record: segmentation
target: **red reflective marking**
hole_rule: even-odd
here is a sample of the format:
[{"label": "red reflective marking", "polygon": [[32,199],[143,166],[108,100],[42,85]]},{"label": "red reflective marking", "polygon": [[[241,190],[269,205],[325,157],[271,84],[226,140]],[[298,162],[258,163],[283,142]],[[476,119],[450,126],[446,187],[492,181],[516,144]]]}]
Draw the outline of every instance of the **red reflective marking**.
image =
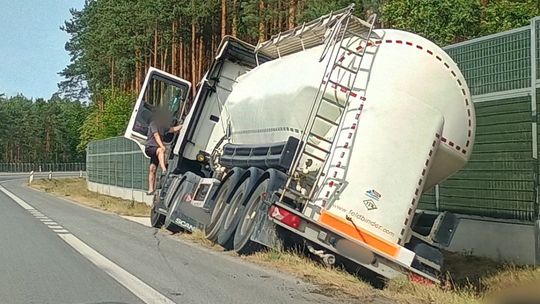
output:
[{"label": "red reflective marking", "polygon": [[413,44],[412,42],[407,41],[406,44],[410,46],[414,45]]},{"label": "red reflective marking", "polygon": [[330,181],[328,185],[331,187],[335,186],[334,185],[334,181]]},{"label": "red reflective marking", "polygon": [[351,92],[350,94],[353,98],[357,96],[357,93]]},{"label": "red reflective marking", "polygon": [[416,46],[416,47],[421,50],[423,49],[423,47],[419,45]]},{"label": "red reflective marking", "polygon": [[396,40],[396,43],[401,44],[402,44],[402,40]]},{"label": "red reflective marking", "polygon": [[433,52],[431,50],[427,50],[427,52],[428,54],[433,55]]},{"label": "red reflective marking", "polygon": [[392,43],[394,41],[390,40],[387,40],[384,42],[388,43]]}]

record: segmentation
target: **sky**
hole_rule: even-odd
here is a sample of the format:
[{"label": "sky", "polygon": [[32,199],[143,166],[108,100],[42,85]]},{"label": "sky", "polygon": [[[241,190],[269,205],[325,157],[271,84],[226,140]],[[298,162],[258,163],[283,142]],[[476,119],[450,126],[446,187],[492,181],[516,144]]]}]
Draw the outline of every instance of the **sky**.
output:
[{"label": "sky", "polygon": [[57,83],[62,79],[58,74],[69,62],[69,56],[64,48],[69,36],[58,28],[70,17],[69,8],[81,9],[84,5],[84,0],[0,0],[0,92],[10,96],[20,93],[28,97],[37,98],[41,97],[48,99],[57,89]]}]

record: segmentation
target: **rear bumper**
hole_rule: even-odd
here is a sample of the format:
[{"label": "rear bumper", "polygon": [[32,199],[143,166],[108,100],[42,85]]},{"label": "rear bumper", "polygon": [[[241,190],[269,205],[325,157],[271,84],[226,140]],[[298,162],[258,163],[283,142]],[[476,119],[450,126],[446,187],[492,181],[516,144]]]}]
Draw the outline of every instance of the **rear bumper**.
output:
[{"label": "rear bumper", "polygon": [[286,205],[279,203],[274,203],[277,207],[285,209],[301,218],[301,223],[298,229],[291,227],[276,219],[271,217],[270,218],[275,224],[304,239],[337,255],[345,258],[383,277],[390,279],[415,275],[435,283],[440,283],[439,279],[417,269],[397,259],[375,249],[366,244],[351,238],[328,226],[319,223]]}]

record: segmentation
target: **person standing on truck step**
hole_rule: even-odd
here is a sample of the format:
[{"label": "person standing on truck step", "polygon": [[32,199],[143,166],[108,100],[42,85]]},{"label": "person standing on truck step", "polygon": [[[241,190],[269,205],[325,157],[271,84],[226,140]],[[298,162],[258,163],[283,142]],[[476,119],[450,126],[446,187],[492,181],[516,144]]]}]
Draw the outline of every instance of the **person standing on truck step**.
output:
[{"label": "person standing on truck step", "polygon": [[166,133],[176,133],[180,131],[183,125],[179,125],[170,127],[171,121],[169,112],[163,109],[158,109],[153,113],[151,122],[149,125],[147,133],[147,140],[145,144],[145,154],[150,157],[149,175],[148,178],[149,184],[148,195],[153,195],[155,191],[157,170],[158,164],[163,172],[167,172],[166,156],[165,158],[166,148],[163,141]]}]

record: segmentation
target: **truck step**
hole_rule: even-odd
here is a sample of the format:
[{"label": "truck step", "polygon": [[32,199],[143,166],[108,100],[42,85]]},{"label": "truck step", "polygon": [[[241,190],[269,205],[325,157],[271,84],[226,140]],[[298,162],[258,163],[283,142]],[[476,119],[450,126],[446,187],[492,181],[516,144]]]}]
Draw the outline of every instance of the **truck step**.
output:
[{"label": "truck step", "polygon": [[339,124],[335,122],[335,121],[321,115],[317,114],[316,117],[317,118],[329,124],[336,126],[340,125]]},{"label": "truck step", "polygon": [[339,68],[344,70],[350,73],[357,73],[357,70],[352,69],[348,67],[346,67],[340,64],[335,64],[334,68]]},{"label": "truck step", "polygon": [[331,104],[341,109],[345,109],[345,105],[340,104],[335,101],[325,97],[321,97],[323,98],[321,99],[327,103]]},{"label": "truck step", "polygon": [[344,46],[340,46],[340,48],[347,52],[351,54],[354,54],[356,56],[361,57],[364,55],[360,53],[355,50],[352,50]]},{"label": "truck step", "polygon": [[334,143],[330,140],[326,139],[325,138],[314,133],[309,133],[309,136],[311,136],[317,139],[318,140],[325,142],[329,144],[330,144]]},{"label": "truck step", "polygon": [[308,141],[307,143],[306,141],[306,145],[308,145],[314,148],[327,154],[331,153],[330,152],[330,151],[320,147],[319,146]]}]

